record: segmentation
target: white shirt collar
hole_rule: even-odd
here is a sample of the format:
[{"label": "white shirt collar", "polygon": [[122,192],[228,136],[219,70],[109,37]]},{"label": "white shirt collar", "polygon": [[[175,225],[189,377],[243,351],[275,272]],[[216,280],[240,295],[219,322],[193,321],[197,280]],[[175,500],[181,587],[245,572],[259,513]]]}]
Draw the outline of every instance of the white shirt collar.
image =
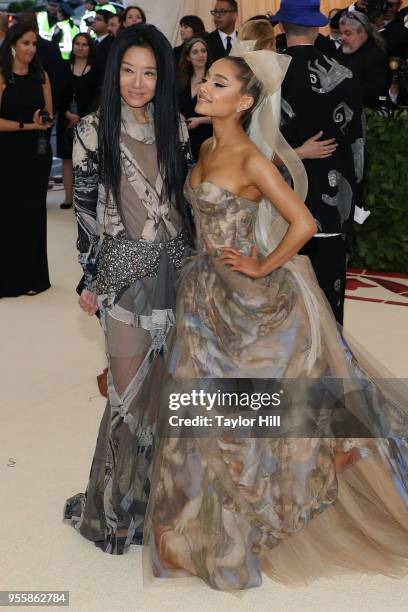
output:
[{"label": "white shirt collar", "polygon": [[233,44],[237,37],[237,32],[235,32],[235,31],[230,34],[226,34],[226,33],[220,30],[218,30],[218,32],[221,38],[223,44],[225,49],[227,46],[227,37],[230,36],[231,40],[231,44]]},{"label": "white shirt collar", "polygon": [[109,32],[107,33],[106,34],[96,38],[96,39],[98,43],[98,44],[104,40],[105,38],[109,36]]}]

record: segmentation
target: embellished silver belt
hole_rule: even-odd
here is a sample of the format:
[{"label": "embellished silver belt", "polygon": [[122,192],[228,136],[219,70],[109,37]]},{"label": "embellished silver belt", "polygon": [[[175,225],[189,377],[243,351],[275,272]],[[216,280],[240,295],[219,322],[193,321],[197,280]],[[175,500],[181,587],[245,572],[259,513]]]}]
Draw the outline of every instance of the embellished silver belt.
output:
[{"label": "embellished silver belt", "polygon": [[162,255],[166,251],[170,261],[175,268],[180,268],[188,242],[187,234],[182,232],[177,236],[168,242],[153,242],[141,240],[134,241],[120,236],[115,237],[105,236],[103,240],[98,259],[98,269],[96,285],[96,294],[103,295],[119,291],[124,287],[130,286],[134,282],[143,278],[157,276]]}]

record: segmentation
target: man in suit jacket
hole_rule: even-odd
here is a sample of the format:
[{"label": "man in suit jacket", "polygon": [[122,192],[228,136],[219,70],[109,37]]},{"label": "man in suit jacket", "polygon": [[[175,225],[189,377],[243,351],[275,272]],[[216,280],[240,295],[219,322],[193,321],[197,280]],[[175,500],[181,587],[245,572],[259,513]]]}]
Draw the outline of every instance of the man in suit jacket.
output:
[{"label": "man in suit jacket", "polygon": [[217,29],[211,32],[205,38],[209,48],[212,60],[215,61],[229,55],[233,44],[236,39],[237,35],[235,27],[238,12],[238,8],[236,0],[217,0],[215,7],[211,12],[214,17],[214,24]]},{"label": "man in suit jacket", "polygon": [[360,185],[363,177],[363,152],[362,92],[358,81],[352,72],[318,50],[315,45],[318,28],[327,24],[327,18],[319,12],[319,0],[282,0],[280,11],[272,18],[282,24],[286,34],[288,47],[286,52],[292,59],[282,85],[281,132],[293,149],[321,130],[323,139],[335,138],[337,146],[335,152],[329,156],[325,155],[318,159],[307,159],[303,160],[308,179],[308,191],[305,202],[316,221],[318,231],[299,253],[309,256],[320,286],[329,302],[337,321],[342,325],[346,275],[346,262],[348,239],[356,205],[362,206]]},{"label": "man in suit jacket", "polygon": [[114,38],[110,33],[108,27],[108,22],[112,15],[110,11],[103,9],[97,11],[93,22],[91,26],[96,35],[95,45],[95,57],[94,64],[98,72],[100,85],[102,85],[103,81],[106,64],[112,43],[113,43]]}]

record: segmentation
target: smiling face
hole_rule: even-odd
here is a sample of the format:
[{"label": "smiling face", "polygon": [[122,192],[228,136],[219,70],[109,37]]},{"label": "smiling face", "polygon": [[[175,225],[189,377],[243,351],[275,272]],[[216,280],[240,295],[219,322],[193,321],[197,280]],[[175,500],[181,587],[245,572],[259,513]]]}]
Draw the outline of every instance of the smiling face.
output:
[{"label": "smiling face", "polygon": [[253,96],[242,91],[243,87],[243,83],[239,78],[238,70],[234,64],[227,59],[220,59],[214,63],[208,71],[206,77],[198,89],[197,104],[195,109],[198,114],[215,118],[221,118],[236,117],[239,121],[242,113],[253,107],[254,100]]},{"label": "smiling face", "polygon": [[136,25],[144,22],[141,14],[139,10],[136,8],[132,8],[127,12],[124,24],[125,27],[129,27],[133,25]]},{"label": "smiling face", "polygon": [[78,36],[75,40],[73,44],[73,53],[76,59],[85,59],[89,56],[90,50],[89,44],[87,39],[83,36]]},{"label": "smiling face", "polygon": [[196,69],[204,68],[207,62],[208,54],[206,46],[201,42],[197,42],[192,46],[188,55],[187,56],[187,60],[192,64],[193,68],[198,68]]},{"label": "smiling face", "polygon": [[132,46],[125,53],[122,59],[120,71],[120,91],[122,99],[132,108],[141,108],[147,105],[154,97],[156,91],[157,77],[157,67],[155,58],[153,52],[147,48]]},{"label": "smiling face", "polygon": [[33,32],[27,32],[17,40],[14,47],[16,54],[16,58],[14,58],[23,64],[29,65],[33,59],[37,51],[37,35]]}]

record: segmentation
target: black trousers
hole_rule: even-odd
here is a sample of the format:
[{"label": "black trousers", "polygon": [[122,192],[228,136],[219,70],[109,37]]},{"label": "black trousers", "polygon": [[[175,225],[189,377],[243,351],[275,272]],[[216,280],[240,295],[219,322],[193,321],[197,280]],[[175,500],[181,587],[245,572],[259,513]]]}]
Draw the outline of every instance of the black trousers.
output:
[{"label": "black trousers", "polygon": [[333,237],[317,237],[313,238],[301,249],[300,254],[308,256],[314,269],[318,282],[326,297],[331,307],[337,322],[343,326],[347,259],[347,241],[341,236],[335,236]]}]

